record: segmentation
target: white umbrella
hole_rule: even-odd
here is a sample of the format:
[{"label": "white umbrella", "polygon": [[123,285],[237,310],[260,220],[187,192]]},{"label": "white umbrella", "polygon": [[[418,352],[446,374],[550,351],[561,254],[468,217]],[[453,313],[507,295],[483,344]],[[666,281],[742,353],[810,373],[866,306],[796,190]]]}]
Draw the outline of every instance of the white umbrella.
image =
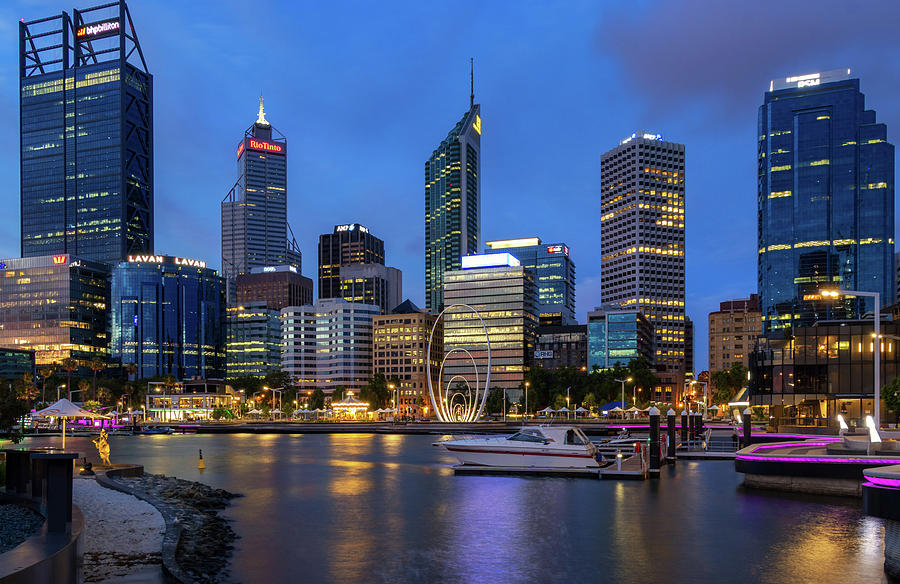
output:
[{"label": "white umbrella", "polygon": [[538,413],[551,413],[555,411],[550,407],[549,406],[539,411]]},{"label": "white umbrella", "polygon": [[249,415],[258,415],[262,413],[260,410],[256,409],[253,409],[249,411],[246,413]]},{"label": "white umbrella", "polygon": [[616,412],[620,412],[624,411],[621,407],[617,406],[608,411]]},{"label": "white umbrella", "polygon": [[32,415],[34,417],[58,417],[62,419],[62,449],[65,450],[66,432],[66,420],[69,418],[82,418],[107,419],[107,417],[84,409],[74,404],[67,399],[63,398]]},{"label": "white umbrella", "polygon": [[706,409],[709,411],[718,411],[720,408],[718,406],[714,405],[711,406]]},{"label": "white umbrella", "polygon": [[644,411],[634,406],[625,411],[630,412],[639,412]]},{"label": "white umbrella", "polygon": [[560,412],[568,412],[572,410],[570,410],[564,406],[558,410],[555,411]]},{"label": "white umbrella", "polygon": [[276,408],[275,410],[272,410],[272,413],[275,414],[279,414],[284,413],[281,410]]}]

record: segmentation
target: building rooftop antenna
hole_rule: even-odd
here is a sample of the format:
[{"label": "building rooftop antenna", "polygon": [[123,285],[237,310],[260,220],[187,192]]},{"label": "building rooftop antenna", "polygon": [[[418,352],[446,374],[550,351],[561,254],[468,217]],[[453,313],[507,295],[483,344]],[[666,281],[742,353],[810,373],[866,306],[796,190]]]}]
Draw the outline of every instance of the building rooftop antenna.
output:
[{"label": "building rooftop antenna", "polygon": [[471,90],[470,95],[470,108],[474,106],[474,58],[470,58],[470,86]]},{"label": "building rooftop antenna", "polygon": [[264,108],[263,101],[263,97],[264,96],[260,95],[259,100],[259,107],[258,118],[256,123],[260,125],[268,126],[269,124],[265,118]]}]

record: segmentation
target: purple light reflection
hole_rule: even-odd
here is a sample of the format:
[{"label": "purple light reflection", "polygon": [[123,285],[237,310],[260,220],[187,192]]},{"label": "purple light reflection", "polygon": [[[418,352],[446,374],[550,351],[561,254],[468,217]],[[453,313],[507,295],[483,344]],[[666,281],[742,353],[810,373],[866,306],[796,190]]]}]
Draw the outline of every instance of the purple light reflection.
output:
[{"label": "purple light reflection", "polygon": [[897,464],[899,459],[872,459],[868,458],[814,457],[764,456],[757,456],[752,454],[738,455],[735,458],[739,460],[756,461],[785,462],[818,463],[837,464],[883,464],[887,465],[892,464]]},{"label": "purple light reflection", "polygon": [[883,477],[871,476],[865,471],[863,471],[865,478],[871,483],[880,487],[887,487],[891,488],[900,489],[900,479],[887,478]]}]

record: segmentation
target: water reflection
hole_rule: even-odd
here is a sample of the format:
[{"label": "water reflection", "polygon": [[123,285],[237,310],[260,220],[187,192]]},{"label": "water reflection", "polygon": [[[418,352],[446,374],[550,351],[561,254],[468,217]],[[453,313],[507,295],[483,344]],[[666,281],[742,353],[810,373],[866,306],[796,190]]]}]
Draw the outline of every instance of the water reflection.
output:
[{"label": "water reflection", "polygon": [[[625,482],[572,479],[454,476],[448,467],[455,459],[431,445],[437,436],[342,435],[227,435],[112,437],[113,462],[134,461],[155,472],[197,480],[246,495],[227,510],[239,535],[233,563],[233,579],[242,582],[513,582],[707,582],[820,584],[846,578],[858,583],[882,583],[882,521],[863,516],[856,501],[744,491],[730,462],[685,462],[664,469],[660,481]],[[74,438],[67,445],[97,458],[88,438]],[[206,470],[197,470],[197,450],[203,448]],[[37,446],[59,439],[30,440]]]}]

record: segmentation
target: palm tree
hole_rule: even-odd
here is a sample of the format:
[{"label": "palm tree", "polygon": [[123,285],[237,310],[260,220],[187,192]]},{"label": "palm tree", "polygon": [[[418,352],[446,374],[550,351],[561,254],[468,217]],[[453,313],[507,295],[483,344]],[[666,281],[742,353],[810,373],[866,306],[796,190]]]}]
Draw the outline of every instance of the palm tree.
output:
[{"label": "palm tree", "polygon": [[60,364],[56,363],[52,363],[52,364],[42,367],[39,372],[42,379],[42,403],[46,403],[45,393],[46,385],[50,377],[54,376],[58,370]]},{"label": "palm tree", "polygon": [[82,402],[87,402],[86,396],[87,390],[91,387],[91,383],[86,379],[82,379],[78,381],[78,387],[81,392],[82,396]]},{"label": "palm tree", "polygon": [[97,373],[103,370],[106,366],[106,361],[99,357],[95,357],[90,361],[89,366],[93,372],[93,377],[92,400],[96,400],[97,394],[96,389]]},{"label": "palm tree", "polygon": [[71,401],[71,372],[78,370],[78,364],[76,360],[72,358],[66,358],[62,360],[62,369],[67,372],[67,382],[66,386],[67,392],[67,398]]},{"label": "palm tree", "polygon": [[128,376],[129,381],[135,380],[132,378],[137,374],[139,367],[134,363],[127,363],[122,366],[126,372]]}]

